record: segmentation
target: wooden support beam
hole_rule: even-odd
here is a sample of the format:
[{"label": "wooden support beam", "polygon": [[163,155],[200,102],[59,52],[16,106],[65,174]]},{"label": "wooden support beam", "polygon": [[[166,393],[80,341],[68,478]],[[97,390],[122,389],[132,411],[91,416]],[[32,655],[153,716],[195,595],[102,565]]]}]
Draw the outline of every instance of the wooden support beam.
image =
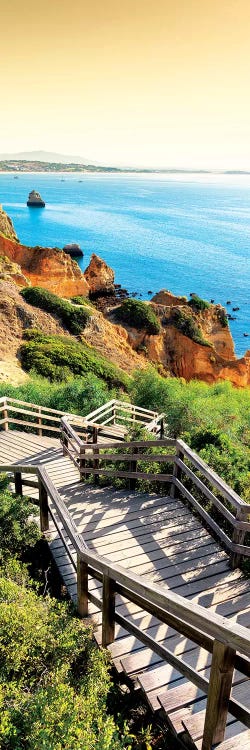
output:
[{"label": "wooden support beam", "polygon": [[[245,534],[246,536],[246,530],[241,530],[236,527],[233,532],[232,542],[236,544],[244,544]],[[229,562],[232,569],[239,567],[242,558],[242,554],[236,553],[232,550],[230,556]],[[245,513],[241,510],[237,508],[236,516],[236,520],[241,521],[245,521]],[[249,510],[250,513],[250,507]]]},{"label": "wooden support beam", "polygon": [[[137,481],[136,477],[130,477],[129,480],[129,488],[132,492],[133,491],[135,490]],[[137,471],[137,460],[131,460],[130,463],[130,472],[132,472],[136,473]],[[133,453],[133,454],[137,454],[138,452],[138,448],[134,448]]]},{"label": "wooden support beam", "polygon": [[235,660],[235,651],[231,648],[217,640],[214,641],[212,662],[210,674],[209,686],[203,738],[202,746],[202,750],[210,750],[214,744],[223,741],[227,719],[232,683]]},{"label": "wooden support beam", "polygon": [[[177,478],[177,479],[181,480],[181,476],[182,472],[181,468],[175,463],[174,462],[173,473],[173,478]],[[171,498],[175,498],[177,494],[177,488],[174,482],[174,480],[171,485],[170,492],[170,494],[169,492]],[[182,460],[183,462],[184,456],[184,455],[178,447],[177,446],[176,453],[176,457]]]},{"label": "wooden support beam", "polygon": [[115,581],[105,574],[103,574],[103,597],[102,620],[102,646],[105,647],[112,643],[115,637]]},{"label": "wooden support beam", "polygon": [[22,488],[22,476],[21,472],[15,472],[14,479],[15,487],[15,491],[16,495],[22,496],[23,493]]},{"label": "wooden support beam", "polygon": [[39,504],[40,506],[40,523],[41,531],[44,532],[48,530],[49,529],[48,500],[48,496],[47,491],[40,477],[38,477]]},{"label": "wooden support beam", "polygon": [[9,427],[8,420],[8,412],[7,399],[5,399],[4,402],[4,407],[2,410],[3,415],[3,419],[7,421],[4,422],[4,428],[3,426],[4,431],[8,431]]},{"label": "wooden support beam", "polygon": [[78,612],[81,617],[88,617],[88,565],[78,554],[77,559],[77,604]]}]

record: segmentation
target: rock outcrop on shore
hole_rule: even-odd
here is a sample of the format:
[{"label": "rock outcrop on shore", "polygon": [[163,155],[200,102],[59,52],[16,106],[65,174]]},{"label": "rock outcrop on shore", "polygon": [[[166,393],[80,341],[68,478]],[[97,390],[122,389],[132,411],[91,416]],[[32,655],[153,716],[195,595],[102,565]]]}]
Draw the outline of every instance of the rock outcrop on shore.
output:
[{"label": "rock outcrop on shore", "polygon": [[89,286],[86,279],[75,261],[68,255],[61,250],[55,248],[33,247],[28,247],[18,242],[14,231],[11,230],[12,225],[9,219],[3,210],[0,210],[0,256],[5,256],[11,261],[19,266],[21,272],[31,284],[47,288],[59,295],[70,298],[76,295],[88,295],[89,291]]},{"label": "rock outcrop on shore", "polygon": [[84,272],[84,276],[89,286],[89,290],[92,297],[97,296],[113,294],[115,290],[114,285],[114,272],[100,257],[93,253],[88,267]]}]

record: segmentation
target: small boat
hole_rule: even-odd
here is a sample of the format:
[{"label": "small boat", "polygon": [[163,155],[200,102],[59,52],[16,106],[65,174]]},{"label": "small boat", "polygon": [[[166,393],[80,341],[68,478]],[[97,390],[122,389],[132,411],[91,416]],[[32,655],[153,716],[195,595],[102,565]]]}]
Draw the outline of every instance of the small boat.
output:
[{"label": "small boat", "polygon": [[244,337],[248,337],[250,335],[247,333],[243,333],[243,334]]},{"label": "small boat", "polygon": [[232,308],[234,310],[232,311],[237,311],[241,309],[237,306]]}]

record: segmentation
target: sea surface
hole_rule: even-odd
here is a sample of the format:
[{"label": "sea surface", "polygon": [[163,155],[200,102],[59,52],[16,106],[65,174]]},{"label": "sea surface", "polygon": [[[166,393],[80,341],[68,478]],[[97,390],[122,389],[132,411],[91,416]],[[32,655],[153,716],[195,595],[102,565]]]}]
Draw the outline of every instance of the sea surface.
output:
[{"label": "sea surface", "polygon": [[[131,293],[136,292],[144,299],[150,299],[152,294],[163,288],[188,297],[192,293],[225,306],[237,320],[230,322],[237,355],[242,355],[250,345],[250,176],[200,175],[166,175],[36,174],[20,174],[16,180],[13,174],[0,174],[0,202],[12,219],[20,241],[31,246],[38,245],[61,248],[68,242],[78,242],[85,253],[79,264],[83,269],[88,265],[92,252],[98,253],[115,271],[115,280]],[[33,189],[38,189],[46,203],[45,209],[28,208],[26,204],[28,193]],[[232,307],[240,307],[239,311],[232,312]],[[249,334],[249,339],[243,336],[244,332]]]}]

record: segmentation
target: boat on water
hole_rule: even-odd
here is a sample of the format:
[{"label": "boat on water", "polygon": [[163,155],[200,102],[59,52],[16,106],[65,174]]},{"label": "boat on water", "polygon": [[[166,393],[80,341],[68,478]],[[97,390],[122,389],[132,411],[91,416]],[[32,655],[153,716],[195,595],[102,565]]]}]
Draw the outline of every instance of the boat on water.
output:
[{"label": "boat on water", "polygon": [[45,207],[45,203],[38,192],[34,190],[32,190],[29,194],[27,202],[27,206],[32,207]]}]

